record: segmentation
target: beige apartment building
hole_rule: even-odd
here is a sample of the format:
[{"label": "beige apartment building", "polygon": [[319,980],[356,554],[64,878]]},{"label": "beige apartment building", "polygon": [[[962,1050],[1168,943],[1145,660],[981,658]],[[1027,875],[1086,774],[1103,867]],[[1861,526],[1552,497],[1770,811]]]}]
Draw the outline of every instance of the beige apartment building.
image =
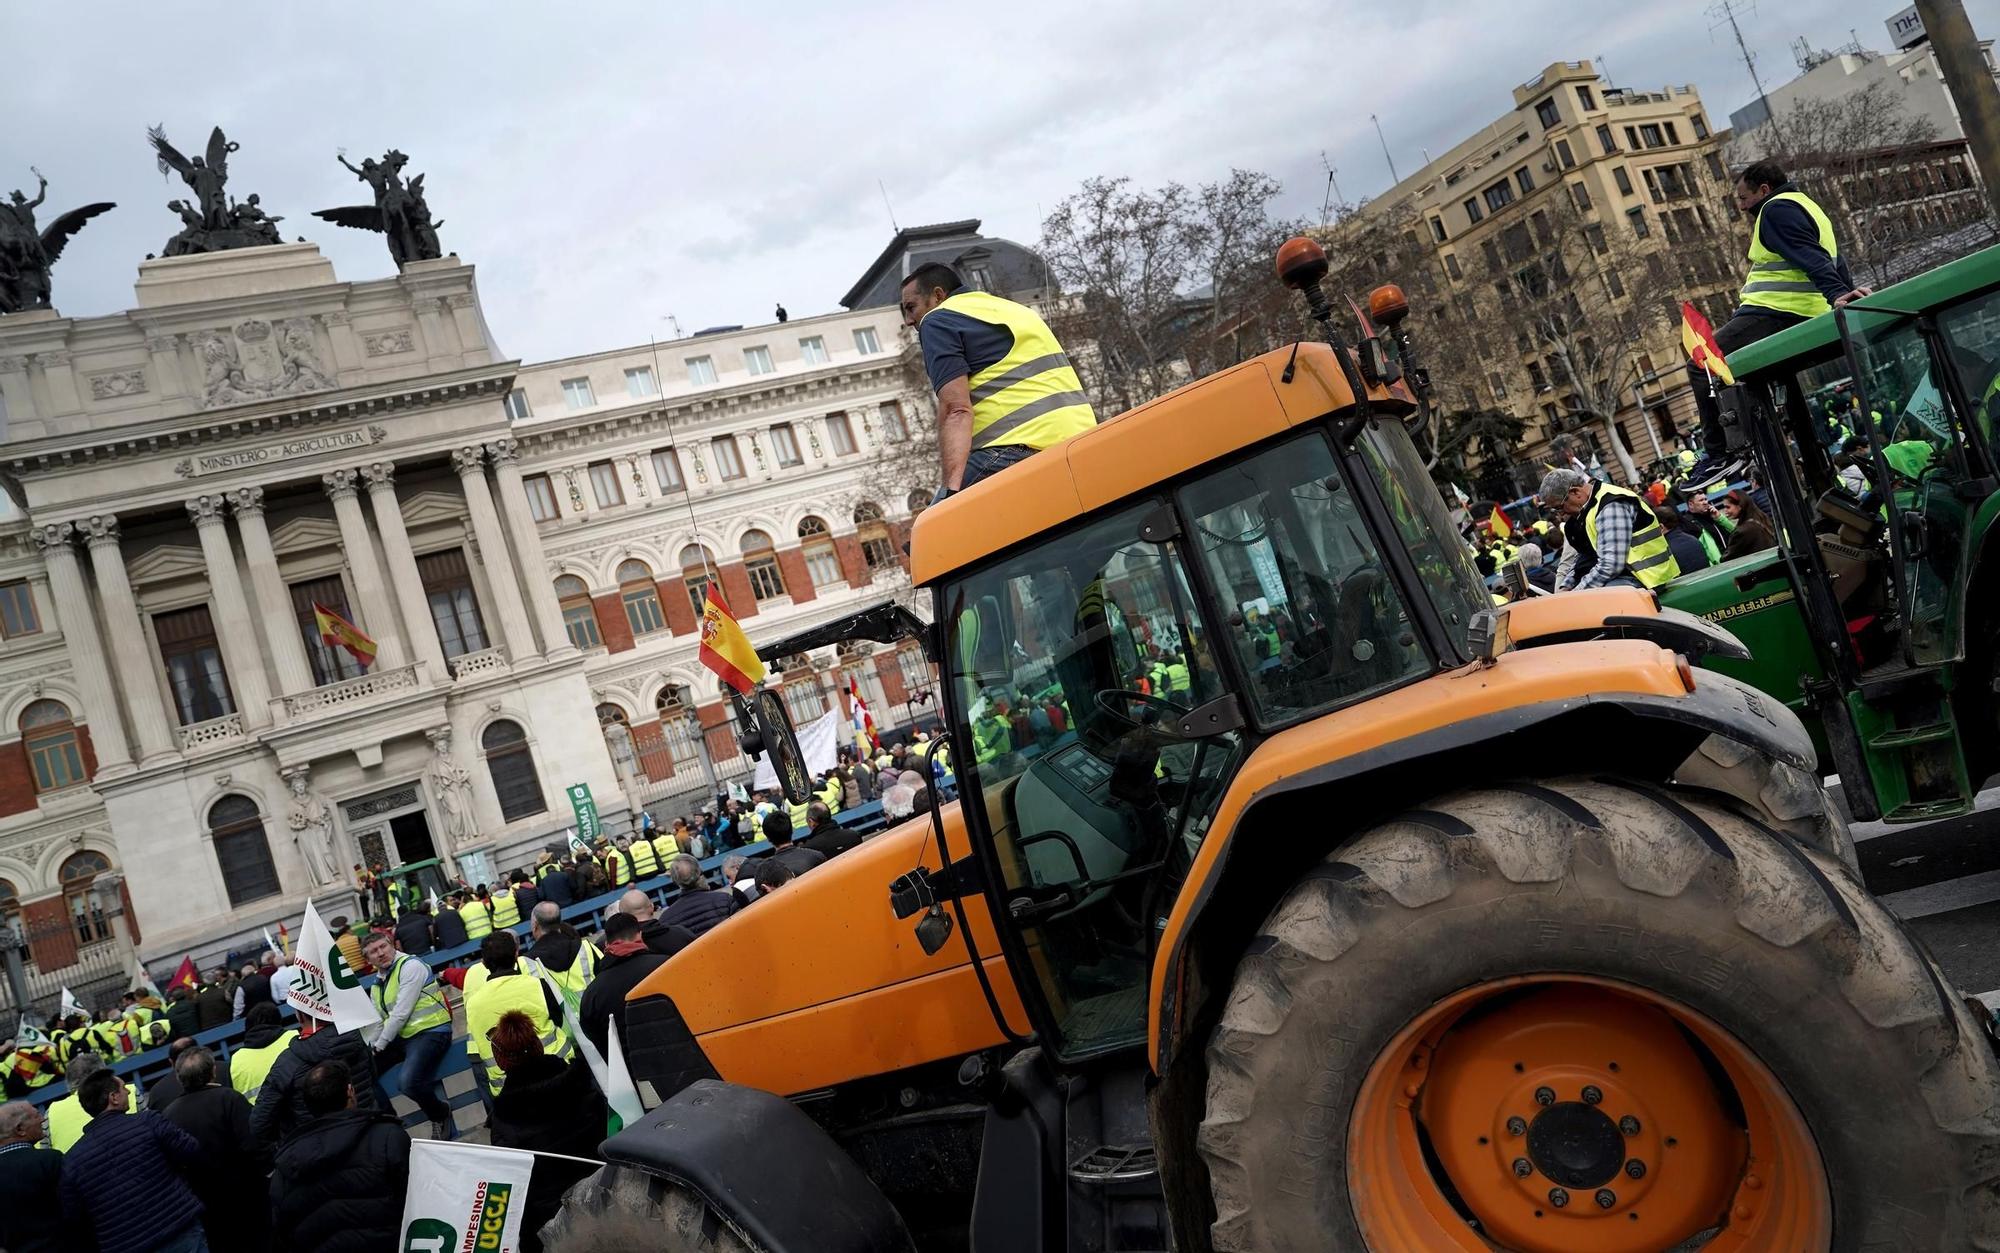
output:
[{"label": "beige apartment building", "polygon": [[[1716,133],[1694,86],[1644,91],[1610,86],[1589,61],[1556,62],[1513,90],[1512,108],[1364,206],[1355,217],[1363,223],[1405,223],[1435,259],[1440,288],[1461,317],[1431,334],[1479,336],[1470,354],[1445,351],[1439,357],[1475,361],[1479,402],[1510,411],[1529,423],[1517,453],[1517,485],[1531,477],[1554,434],[1573,428],[1594,442],[1605,465],[1616,472],[1623,460],[1607,439],[1611,430],[1640,469],[1696,421],[1678,333],[1678,304],[1690,298],[1718,323],[1732,308],[1746,226],[1730,200],[1722,150],[1728,132]],[[1564,309],[1609,375],[1597,394],[1616,393],[1621,403],[1607,423],[1586,413],[1566,372],[1532,328],[1554,308]],[[1608,352],[1598,336],[1617,336],[1626,327],[1628,350]]]}]

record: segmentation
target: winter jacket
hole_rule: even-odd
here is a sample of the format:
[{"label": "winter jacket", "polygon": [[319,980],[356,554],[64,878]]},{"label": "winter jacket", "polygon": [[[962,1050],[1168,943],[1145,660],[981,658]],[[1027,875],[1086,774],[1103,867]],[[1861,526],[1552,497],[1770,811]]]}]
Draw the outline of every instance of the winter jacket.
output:
[{"label": "winter jacket", "polygon": [[609,1021],[616,1019],[621,1041],[629,1039],[626,1023],[626,997],[643,979],[668,959],[649,951],[620,957],[608,955],[599,960],[596,975],[585,990],[579,1002],[579,1016],[584,1032],[602,1055],[607,1049]]},{"label": "winter jacket", "polygon": [[195,1002],[197,1010],[199,1030],[207,1030],[231,1022],[233,997],[219,984],[209,984],[203,986],[196,995]]},{"label": "winter jacket", "polygon": [[291,1043],[270,1069],[251,1112],[251,1130],[260,1147],[269,1152],[312,1119],[299,1086],[307,1071],[322,1061],[338,1060],[347,1068],[359,1110],[372,1113],[381,1111],[371,1049],[361,1031],[337,1032],[327,1026],[308,1036],[300,1036]]},{"label": "winter jacket", "polygon": [[251,1008],[258,1004],[272,1001],[270,977],[260,974],[254,974],[241,980],[238,991],[242,1002],[242,1015],[247,1016]]},{"label": "winter jacket", "polygon": [[289,1137],[277,1154],[269,1188],[273,1215],[273,1247],[293,1253],[376,1253],[402,1247],[400,1235],[410,1156],[410,1138],[393,1115],[348,1108],[314,1118]]},{"label": "winter jacket", "polygon": [[428,915],[416,910],[405,911],[394,927],[397,942],[403,952],[413,956],[421,956],[433,950],[432,921]]},{"label": "winter jacket", "polygon": [[525,955],[546,967],[553,974],[565,974],[571,970],[577,960],[583,940],[572,928],[566,927],[546,933],[525,949]]},{"label": "winter jacket", "polygon": [[669,958],[694,941],[695,935],[684,926],[657,917],[642,926],[641,937],[650,952]]},{"label": "winter jacket", "polygon": [[558,869],[551,872],[539,880],[536,886],[541,900],[552,902],[561,907],[566,907],[576,901],[576,889],[568,871]]},{"label": "winter jacket", "polygon": [[448,950],[467,944],[468,938],[463,920],[456,911],[447,907],[439,912],[431,921],[436,949]]},{"label": "winter jacket", "polygon": [[65,1221],[76,1247],[89,1248],[92,1235],[99,1253],[142,1253],[189,1229],[200,1219],[201,1205],[188,1181],[203,1167],[203,1158],[195,1138],[157,1113],[146,1111],[130,1116],[93,1118],[65,1156],[60,1187]]},{"label": "winter jacket", "polygon": [[698,937],[711,929],[733,913],[735,908],[734,894],[726,890],[697,887],[684,890],[667,905],[658,918],[657,922],[670,926],[684,927],[690,935]]},{"label": "winter jacket", "polygon": [[251,1107],[241,1094],[226,1086],[212,1085],[181,1096],[164,1116],[192,1136],[201,1147],[204,1163],[191,1182],[204,1208],[204,1220],[212,1253],[248,1253],[268,1247],[269,1208],[244,1202],[244,1182],[260,1180],[269,1172],[269,1156],[256,1145],[250,1130]]},{"label": "winter jacket", "polygon": [[201,1028],[201,1016],[196,1000],[192,997],[171,1002],[165,1012],[169,1027],[170,1040],[194,1036]]},{"label": "winter jacket", "polygon": [[0,1150],[0,1247],[15,1253],[59,1253],[72,1246],[66,1242],[61,1204],[60,1181],[65,1158],[57,1151],[18,1143]]},{"label": "winter jacket", "polygon": [[[601,1160],[599,1148],[607,1133],[607,1105],[584,1063],[541,1055],[521,1062],[508,1071],[500,1092],[495,1096],[490,1126],[491,1142],[497,1147],[527,1149]],[[550,1157],[535,1158],[522,1231],[535,1234],[557,1212],[568,1187],[594,1172],[593,1165]],[[523,1253],[539,1247],[535,1237],[524,1234]]]},{"label": "winter jacket", "polygon": [[835,823],[830,822],[825,825],[811,828],[808,834],[796,841],[799,846],[811,849],[828,859],[860,845],[862,836]]}]

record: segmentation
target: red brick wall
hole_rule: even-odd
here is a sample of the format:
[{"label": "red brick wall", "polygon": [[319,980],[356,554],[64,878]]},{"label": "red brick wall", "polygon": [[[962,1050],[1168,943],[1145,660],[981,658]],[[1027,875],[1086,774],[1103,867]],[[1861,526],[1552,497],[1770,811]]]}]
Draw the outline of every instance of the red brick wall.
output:
[{"label": "red brick wall", "polygon": [[757,601],[751,589],[745,568],[741,562],[720,565],[718,572],[723,597],[730,612],[739,621],[756,615],[758,611]]},{"label": "red brick wall", "polygon": [[676,579],[657,581],[657,588],[664,615],[671,633],[675,635],[693,634],[696,629],[695,614],[684,583]]},{"label": "red brick wall", "polygon": [[597,621],[600,634],[608,651],[614,653],[630,650],[634,647],[632,632],[619,593],[613,592],[592,598],[593,608]]},{"label": "red brick wall", "polygon": [[895,652],[877,654],[874,660],[878,677],[886,700],[892,706],[906,703],[909,696]]},{"label": "red brick wall", "polygon": [[33,810],[37,804],[37,796],[24,741],[18,739],[11,743],[0,746],[0,815],[9,815]]},{"label": "red brick wall", "polygon": [[711,760],[726,761],[737,755],[738,750],[731,727],[727,706],[721,700],[710,704],[698,706],[696,712],[702,725]]},{"label": "red brick wall", "polygon": [[76,933],[70,920],[64,899],[59,895],[22,903],[20,920],[30,942],[30,955],[38,970],[48,972],[62,969],[75,964],[77,957]]},{"label": "red brick wall", "polygon": [[853,532],[845,535],[835,536],[833,542],[843,570],[851,587],[867,587],[873,579],[861,552],[858,538]]},{"label": "red brick wall", "polygon": [[892,543],[892,547],[897,561],[907,572],[910,562],[909,548],[912,524],[910,520],[888,522]]},{"label": "red brick wall", "polygon": [[640,769],[651,779],[669,779],[674,772],[673,756],[666,740],[661,722],[656,719],[630,726],[634,746]]},{"label": "red brick wall", "polygon": [[98,768],[98,764],[89,730],[85,725],[76,728],[80,752],[84,765],[86,778],[95,779]]},{"label": "red brick wall", "polygon": [[795,603],[803,603],[816,599],[816,592],[805,564],[801,548],[796,547],[777,551],[777,561],[788,593]]}]

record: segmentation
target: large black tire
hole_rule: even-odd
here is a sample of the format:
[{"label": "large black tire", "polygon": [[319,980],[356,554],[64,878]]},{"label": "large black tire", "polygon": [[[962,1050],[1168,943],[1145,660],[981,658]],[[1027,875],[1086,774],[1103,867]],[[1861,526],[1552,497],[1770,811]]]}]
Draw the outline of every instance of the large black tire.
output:
[{"label": "large black tire", "polygon": [[753,1248],[695,1194],[661,1177],[626,1166],[610,1164],[574,1185],[565,1195],[561,1210],[544,1226],[540,1234],[545,1253],[628,1253],[636,1249],[662,1253],[754,1253]]},{"label": "large black tire", "polygon": [[1859,875],[1858,854],[1844,815],[1811,773],[1778,760],[1746,744],[1718,734],[1712,734],[1675,770],[1674,783],[1728,793],[1749,808],[1760,822],[1842,862],[1854,875]]},{"label": "large black tire", "polygon": [[1601,780],[1567,780],[1451,794],[1363,834],[1285,895],[1243,957],[1207,1054],[1209,1082],[1198,1146],[1210,1174],[1218,1250],[1365,1250],[1349,1198],[1347,1137],[1358,1088],[1388,1041],[1443,997],[1490,980],[1538,972],[1616,979],[1672,999],[1727,1030],[1774,1073],[1806,1121],[1824,1160],[1834,1211],[1834,1249],[1937,1253],[2000,1249],[2000,1068],[1985,1036],[1895,920],[1831,860],[1696,794]]}]

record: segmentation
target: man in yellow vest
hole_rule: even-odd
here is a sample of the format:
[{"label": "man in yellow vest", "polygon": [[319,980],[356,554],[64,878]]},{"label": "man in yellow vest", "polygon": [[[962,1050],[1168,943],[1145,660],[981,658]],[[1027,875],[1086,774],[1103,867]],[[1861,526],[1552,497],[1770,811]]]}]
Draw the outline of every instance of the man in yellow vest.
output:
[{"label": "man in yellow vest", "polygon": [[284,1028],[281,1011],[274,1003],[264,1002],[250,1008],[244,1019],[246,1027],[243,1044],[231,1052],[228,1057],[231,1086],[254,1106],[269,1072],[299,1033],[296,1029]]},{"label": "man in yellow vest", "polygon": [[1095,425],[1095,414],[1063,347],[1039,315],[1027,306],[967,287],[953,268],[934,262],[919,266],[901,285],[900,302],[906,324],[916,329],[929,380],[937,394],[937,422],[943,484],[938,499],[969,487],[1004,468]]},{"label": "man in yellow vest", "polygon": [[[1746,167],[1734,187],[1735,205],[1753,221],[1748,257],[1749,267],[1735,313],[1713,333],[1718,347],[1725,354],[1868,294],[1871,290],[1856,284],[1841,258],[1832,223],[1821,207],[1791,182],[1782,167],[1767,158]],[[1711,461],[1723,456],[1724,440],[1719,408],[1706,373],[1691,363],[1688,369],[1701,417],[1704,447]]]},{"label": "man in yellow vest", "polygon": [[468,940],[479,939],[492,932],[494,928],[488,891],[482,886],[475,896],[459,907],[458,912],[463,922]]},{"label": "man in yellow vest", "polygon": [[400,1087],[432,1121],[431,1138],[439,1141],[458,1138],[449,1103],[441,1097],[436,1077],[452,1041],[452,1015],[441,986],[426,963],[400,951],[390,937],[377,935],[367,941],[364,954],[379,975],[370,992],[383,1023],[369,1033],[378,1075],[400,1062]]},{"label": "man in yellow vest", "polygon": [[645,833],[642,832],[632,838],[627,846],[632,862],[635,880],[641,882],[657,877],[660,873],[660,863],[657,851]]},{"label": "man in yellow vest", "polygon": [[518,1009],[532,1020],[541,1039],[544,1053],[567,1061],[575,1056],[574,1046],[565,1027],[563,1006],[554,992],[520,960],[516,938],[510,931],[494,932],[481,942],[481,964],[486,976],[475,987],[468,978],[465,1006],[469,1051],[473,1057],[475,1074],[488,1097],[498,1093],[504,1076],[495,1059],[488,1035],[505,1012]]},{"label": "man in yellow vest", "polygon": [[1556,591],[1579,590],[1607,586],[1658,587],[1680,574],[1663,529],[1647,500],[1627,488],[1592,479],[1573,470],[1557,469],[1546,474],[1537,497],[1544,507],[1561,512],[1566,545],[1557,573]]}]

